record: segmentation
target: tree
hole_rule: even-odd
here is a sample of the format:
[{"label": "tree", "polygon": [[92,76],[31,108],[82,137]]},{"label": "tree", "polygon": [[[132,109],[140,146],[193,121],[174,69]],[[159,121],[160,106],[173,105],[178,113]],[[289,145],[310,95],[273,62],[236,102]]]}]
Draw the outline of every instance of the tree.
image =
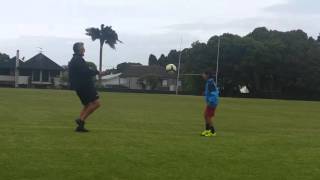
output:
[{"label": "tree", "polygon": [[149,56],[149,64],[148,62],[149,66],[155,65],[158,65],[158,61],[156,56],[152,54]]},{"label": "tree", "polygon": [[[108,44],[112,49],[115,49],[115,45],[119,42],[122,43],[118,38],[118,34],[113,30],[111,26],[104,26],[104,24],[102,24],[100,29],[98,28],[91,27],[91,28],[86,29],[86,35],[90,36],[93,41],[98,40],[100,41],[100,49],[99,64],[99,68],[100,74],[102,71],[102,62],[103,48],[104,44]],[[99,75],[99,83],[101,83],[101,75]]]},{"label": "tree", "polygon": [[[249,88],[252,96],[257,97],[272,97],[276,96],[286,98],[294,97],[295,98],[305,98],[312,99],[315,97],[320,98],[320,34],[317,41],[309,36],[301,30],[296,30],[284,32],[273,30],[268,30],[265,26],[254,30],[247,35],[242,37],[237,35],[229,34],[220,35],[221,41],[220,71],[219,74],[219,86],[222,91],[223,95],[232,96],[237,96],[239,92],[239,86],[245,86]],[[198,41],[192,43],[191,48],[183,49],[182,56],[183,65],[181,71],[185,74],[197,74],[207,69],[216,69],[217,48],[219,36],[212,36],[206,44]],[[199,76],[187,76],[183,78],[183,89],[199,94],[203,89],[203,82]],[[163,55],[159,58],[160,64],[173,63],[176,58],[177,51],[173,50],[167,56]]]},{"label": "tree", "polygon": [[268,38],[269,38],[271,34],[267,28],[265,27],[258,27],[260,28],[256,28],[253,32],[248,35],[248,37],[251,37],[257,40],[261,41],[268,40]]},{"label": "tree", "polygon": [[161,66],[165,67],[167,64],[167,59],[165,55],[163,54],[161,54],[160,58],[158,60],[158,64]]},{"label": "tree", "polygon": [[179,54],[181,53],[176,50],[171,50],[168,55],[167,58],[167,63],[169,64],[173,64],[178,65],[179,61]]},{"label": "tree", "polygon": [[6,60],[10,59],[9,55],[2,53],[0,53],[0,62],[2,62]]}]

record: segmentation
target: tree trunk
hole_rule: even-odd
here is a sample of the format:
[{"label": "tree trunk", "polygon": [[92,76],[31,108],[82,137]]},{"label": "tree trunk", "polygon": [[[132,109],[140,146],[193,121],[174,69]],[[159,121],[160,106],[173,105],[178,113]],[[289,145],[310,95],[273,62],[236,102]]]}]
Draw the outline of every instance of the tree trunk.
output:
[{"label": "tree trunk", "polygon": [[103,84],[102,83],[102,75],[101,77],[102,69],[102,62],[103,48],[103,42],[100,42],[100,49],[99,64],[99,73],[100,71],[99,78],[99,85]]}]

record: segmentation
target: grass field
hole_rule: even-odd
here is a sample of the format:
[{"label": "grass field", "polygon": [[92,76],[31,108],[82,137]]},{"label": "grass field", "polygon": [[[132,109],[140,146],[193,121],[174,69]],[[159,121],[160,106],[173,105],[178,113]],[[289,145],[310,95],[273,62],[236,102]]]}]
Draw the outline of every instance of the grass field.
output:
[{"label": "grass field", "polygon": [[0,180],[36,180],[40,179],[61,180],[100,180],[117,179],[155,180],[159,179],[170,180],[176,179],[215,180],[235,179],[248,180],[320,180],[320,102],[314,102],[240,99],[223,98],[217,113],[216,124],[218,131],[218,136],[213,138],[200,137],[199,134],[203,128],[202,112],[204,105],[201,97],[184,96],[108,93],[101,93],[102,108],[90,118],[87,127],[92,131],[87,134],[78,134],[74,132],[74,121],[82,105],[72,91],[10,89],[0,89]]}]

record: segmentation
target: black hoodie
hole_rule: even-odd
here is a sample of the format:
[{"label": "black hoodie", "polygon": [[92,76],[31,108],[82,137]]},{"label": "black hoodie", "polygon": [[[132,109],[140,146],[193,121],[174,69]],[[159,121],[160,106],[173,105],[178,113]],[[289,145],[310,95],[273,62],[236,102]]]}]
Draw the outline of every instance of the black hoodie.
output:
[{"label": "black hoodie", "polygon": [[96,76],[99,72],[96,70],[94,70],[90,69],[88,65],[81,55],[75,54],[74,54],[72,59],[71,60],[68,65],[69,71],[69,78],[70,84],[72,89],[77,89],[94,87],[93,76]]}]

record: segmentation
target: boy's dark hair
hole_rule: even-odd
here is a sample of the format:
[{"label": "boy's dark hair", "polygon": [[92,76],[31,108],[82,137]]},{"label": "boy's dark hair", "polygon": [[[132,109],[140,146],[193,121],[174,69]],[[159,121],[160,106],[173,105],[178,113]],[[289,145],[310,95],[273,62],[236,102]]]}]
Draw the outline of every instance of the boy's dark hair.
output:
[{"label": "boy's dark hair", "polygon": [[210,69],[208,70],[207,70],[203,73],[209,77],[207,78],[214,78],[214,72]]},{"label": "boy's dark hair", "polygon": [[80,42],[78,42],[73,45],[73,50],[75,54],[80,54],[80,48],[84,46],[84,43]]}]

